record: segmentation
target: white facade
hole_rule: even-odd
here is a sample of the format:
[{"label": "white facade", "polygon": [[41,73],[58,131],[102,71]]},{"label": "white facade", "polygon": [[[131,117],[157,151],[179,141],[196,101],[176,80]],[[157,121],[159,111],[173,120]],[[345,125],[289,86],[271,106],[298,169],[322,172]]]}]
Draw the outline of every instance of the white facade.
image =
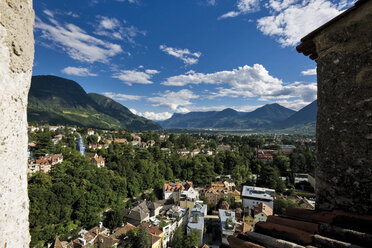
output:
[{"label": "white facade", "polygon": [[255,224],[259,222],[266,222],[267,218],[267,215],[265,213],[261,212],[262,213],[255,214],[254,218],[254,222]]},{"label": "white facade", "polygon": [[254,208],[254,206],[259,205],[257,204],[263,203],[267,204],[269,207],[273,209],[273,203],[275,194],[275,190],[273,189],[263,188],[251,186],[243,186],[242,195],[243,207],[249,207]]},{"label": "white facade", "polygon": [[221,240],[223,244],[229,244],[227,237],[233,235],[235,231],[236,226],[235,213],[234,211],[228,210],[219,209],[220,228],[221,230]]}]

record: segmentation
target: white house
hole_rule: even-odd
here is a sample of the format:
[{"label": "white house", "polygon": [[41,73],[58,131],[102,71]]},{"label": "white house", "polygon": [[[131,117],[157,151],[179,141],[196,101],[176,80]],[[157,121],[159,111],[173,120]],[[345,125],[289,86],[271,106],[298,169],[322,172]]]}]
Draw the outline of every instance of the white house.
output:
[{"label": "white house", "polygon": [[273,209],[273,203],[275,194],[275,190],[273,189],[263,188],[251,186],[243,186],[242,195],[243,205],[244,209],[246,207],[255,208],[253,207],[261,203],[265,203],[267,205],[272,209]]},{"label": "white house", "polygon": [[227,237],[233,235],[235,231],[236,225],[235,214],[236,213],[230,210],[219,209],[219,217],[220,221],[221,237],[222,243],[228,245],[229,243],[227,239]]},{"label": "white house", "polygon": [[200,240],[199,244],[200,246],[203,242],[204,222],[204,218],[207,214],[207,205],[202,205],[201,203],[197,203],[194,207],[191,212],[189,221],[187,225],[187,233],[189,233],[193,231],[194,230],[199,230],[200,232]]},{"label": "white house", "polygon": [[194,189],[193,187],[193,183],[189,181],[185,181],[187,182],[174,182],[176,183],[170,182],[168,183],[163,185],[163,199],[167,200],[168,199],[172,199],[176,202],[178,202],[181,200],[186,200],[186,199],[194,201],[198,199],[199,199],[199,192]]}]

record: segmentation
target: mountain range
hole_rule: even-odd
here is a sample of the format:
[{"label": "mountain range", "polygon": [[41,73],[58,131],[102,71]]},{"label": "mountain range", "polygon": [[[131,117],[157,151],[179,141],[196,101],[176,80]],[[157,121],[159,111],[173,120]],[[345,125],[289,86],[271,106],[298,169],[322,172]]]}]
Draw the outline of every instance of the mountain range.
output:
[{"label": "mountain range", "polygon": [[166,120],[155,122],[134,114],[126,107],[108,97],[94,93],[87,94],[81,86],[74,81],[59,77],[53,76],[33,76],[29,93],[28,102],[28,118],[29,122],[47,123],[52,125],[65,124],[96,128],[109,129],[155,130],[175,128],[188,129],[258,129],[266,131],[281,129],[290,129],[303,130],[315,132],[315,127],[317,108],[317,102],[315,101],[297,112],[282,106],[276,103],[272,104],[268,104],[251,112],[239,112],[233,109],[229,108],[219,111],[197,112],[190,112],[186,114],[174,113],[172,117]]},{"label": "mountain range", "polygon": [[156,130],[161,129],[161,126],[155,122],[133,114],[130,110],[119,103],[105,96],[93,93],[87,94],[79,84],[71,80],[54,76],[32,76],[31,85],[28,98],[28,122],[47,123],[53,125],[62,125],[66,124],[84,127],[89,127],[107,129],[118,129],[122,128],[136,130]]},{"label": "mountain range", "polygon": [[221,111],[195,112],[190,112],[186,114],[180,114],[176,113],[169,119],[157,122],[164,128],[186,128],[203,129],[207,128],[224,129],[284,129],[294,127],[300,128],[307,125],[315,126],[317,110],[317,101],[315,101],[297,112],[293,110],[284,107],[276,103],[272,104],[268,104],[251,112],[239,112],[230,108],[225,109]]}]

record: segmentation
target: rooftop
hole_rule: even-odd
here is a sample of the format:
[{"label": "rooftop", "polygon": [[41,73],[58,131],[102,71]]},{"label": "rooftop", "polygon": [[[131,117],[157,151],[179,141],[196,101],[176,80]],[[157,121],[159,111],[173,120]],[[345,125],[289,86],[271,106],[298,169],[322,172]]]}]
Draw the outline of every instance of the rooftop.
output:
[{"label": "rooftop", "polygon": [[251,186],[243,186],[242,192],[242,196],[245,197],[251,197],[269,200],[271,201],[275,199],[274,198],[275,190],[273,189],[264,188]]},{"label": "rooftop", "polygon": [[[219,216],[221,224],[222,231],[225,231],[234,230],[235,228],[236,223],[235,218],[235,212],[231,211],[232,210],[227,210],[219,209]],[[229,222],[231,223],[226,223]],[[228,221],[229,220],[231,221]]]}]

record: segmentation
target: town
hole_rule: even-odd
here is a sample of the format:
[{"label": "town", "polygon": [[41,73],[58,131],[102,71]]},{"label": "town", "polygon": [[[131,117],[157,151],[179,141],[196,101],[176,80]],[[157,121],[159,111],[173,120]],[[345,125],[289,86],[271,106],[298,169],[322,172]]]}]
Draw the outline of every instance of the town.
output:
[{"label": "town", "polygon": [[310,136],[264,135],[248,135],[242,136],[224,135],[182,134],[147,132],[138,133],[125,130],[116,131],[64,126],[43,126],[29,126],[29,167],[30,224],[33,246],[68,247],[218,247],[229,244],[228,237],[237,233],[253,232],[257,223],[266,221],[269,216],[283,213],[287,207],[314,209],[315,202],[313,169],[315,164],[314,149],[314,138]]}]

